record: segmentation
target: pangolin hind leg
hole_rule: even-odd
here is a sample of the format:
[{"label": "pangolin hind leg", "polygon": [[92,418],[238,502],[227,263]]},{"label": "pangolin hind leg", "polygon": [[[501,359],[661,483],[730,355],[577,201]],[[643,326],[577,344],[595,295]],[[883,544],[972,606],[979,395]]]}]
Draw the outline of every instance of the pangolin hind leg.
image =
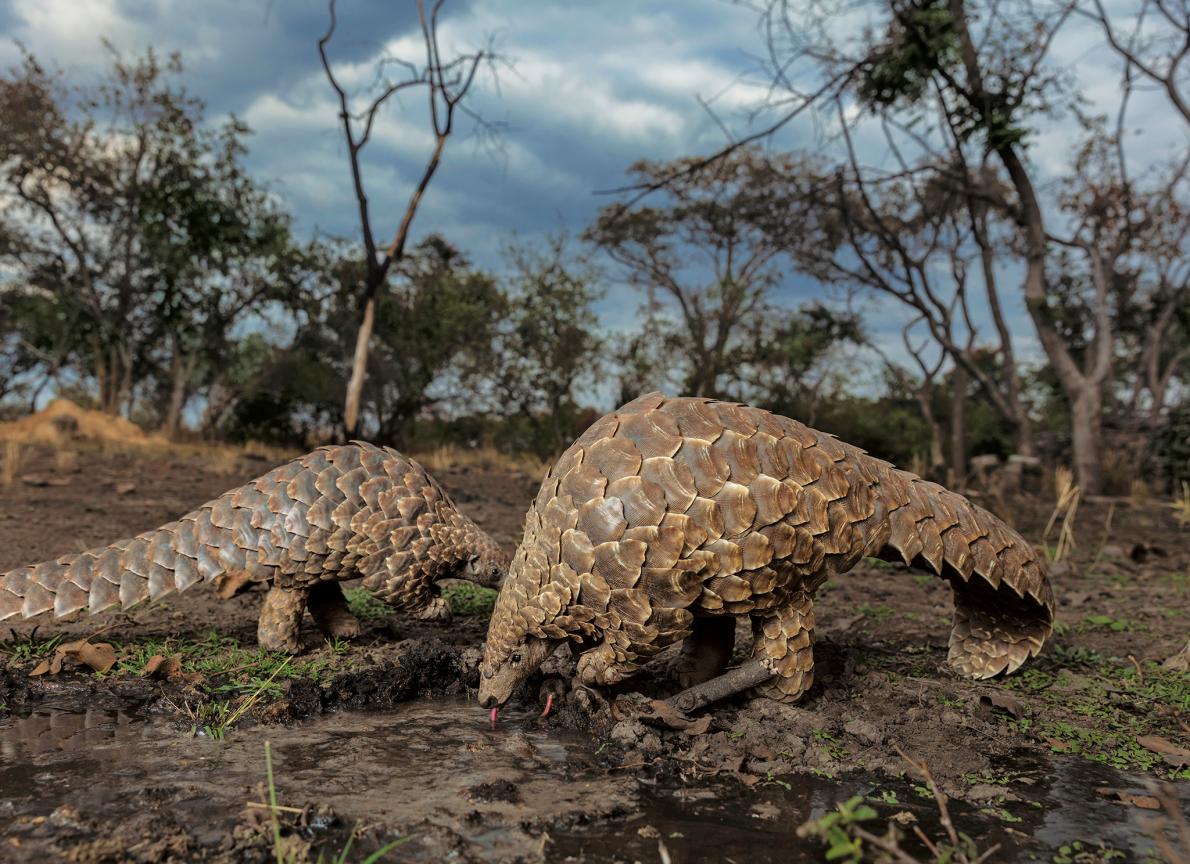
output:
[{"label": "pangolin hind leg", "polygon": [[258,643],[265,650],[295,654],[301,650],[300,633],[300,626],[310,593],[309,589],[285,587],[273,584],[265,597],[258,624]]},{"label": "pangolin hind leg", "polygon": [[756,689],[758,693],[778,701],[795,703],[813,684],[813,629],[815,625],[812,595],[804,590],[793,595],[788,602],[762,617],[753,617],[754,642],[753,657],[760,660],[775,674],[771,680]]},{"label": "pangolin hind leg", "polygon": [[311,589],[308,598],[308,608],[318,629],[328,638],[352,639],[360,635],[361,629],[359,620],[351,613],[340,583],[336,581],[321,582]]},{"label": "pangolin hind leg", "polygon": [[753,656],[743,664],[715,677],[690,687],[665,701],[671,709],[686,713],[753,688],[760,695],[784,702],[795,702],[810,688],[813,678],[812,634],[814,625],[811,593],[799,590],[782,606],[753,617],[754,642]]},{"label": "pangolin hind leg", "polygon": [[675,665],[676,678],[683,689],[711,680],[723,673],[730,661],[734,645],[736,619],[733,614],[718,615],[698,615],[693,618],[691,634],[683,641],[681,653]]}]

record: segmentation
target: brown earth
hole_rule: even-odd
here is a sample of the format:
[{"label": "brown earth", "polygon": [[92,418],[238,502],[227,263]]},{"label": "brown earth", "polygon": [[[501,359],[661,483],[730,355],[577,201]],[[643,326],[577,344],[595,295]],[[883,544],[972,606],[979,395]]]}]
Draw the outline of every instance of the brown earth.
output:
[{"label": "brown earth", "polygon": [[[1084,503],[1076,519],[1074,555],[1053,569],[1060,628],[1040,659],[1004,681],[973,682],[958,678],[944,665],[951,604],[943,582],[898,567],[864,565],[827,583],[820,602],[816,685],[797,707],[744,699],[711,710],[709,728],[697,736],[655,728],[635,719],[617,697],[632,689],[654,696],[674,691],[662,661],[614,694],[571,689],[572,658],[554,657],[497,730],[471,701],[485,621],[465,615],[446,627],[377,615],[354,645],[327,646],[308,631],[306,653],[266,682],[253,677],[256,593],[224,601],[199,588],[150,608],[63,622],[20,622],[0,635],[0,744],[0,859],[102,861],[276,860],[267,809],[260,808],[264,741],[273,742],[282,805],[282,840],[296,857],[341,847],[351,826],[359,827],[358,852],[400,835],[413,837],[384,860],[659,860],[792,860],[791,848],[818,856],[819,843],[793,836],[797,825],[857,793],[875,804],[882,821],[903,812],[939,837],[937,807],[897,751],[926,762],[964,827],[981,843],[1003,845],[993,860],[1140,860],[1157,847],[1144,810],[1096,789],[1113,787],[1134,803],[1149,782],[1170,781],[1180,809],[1190,800],[1190,764],[1177,754],[1190,747],[1190,675],[1159,665],[1186,645],[1190,630],[1190,529],[1181,531],[1166,504],[1123,501]],[[26,447],[17,480],[0,490],[0,570],[100,544],[161,524],[272,466],[262,459],[219,460],[155,449],[108,452],[81,446],[73,458]],[[435,472],[466,512],[511,548],[538,479],[481,466]],[[122,662],[106,675],[76,670],[30,678],[57,636],[111,643]],[[149,652],[182,646],[189,679],[148,680],[137,674]],[[1039,542],[1050,505],[1028,498],[999,508],[1031,539]],[[201,674],[202,645],[245,654],[245,667]],[[211,734],[200,708],[220,702],[247,709],[232,728]],[[536,718],[548,692],[560,696],[548,719]],[[902,841],[909,854],[925,856],[925,846],[912,838]]]}]

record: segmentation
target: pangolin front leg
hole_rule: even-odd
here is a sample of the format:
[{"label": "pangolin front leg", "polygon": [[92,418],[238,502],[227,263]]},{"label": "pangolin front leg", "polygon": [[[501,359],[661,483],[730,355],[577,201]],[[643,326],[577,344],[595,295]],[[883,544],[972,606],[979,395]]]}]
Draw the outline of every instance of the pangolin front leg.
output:
[{"label": "pangolin front leg", "polygon": [[435,596],[420,610],[413,615],[418,619],[425,621],[431,621],[445,623],[450,621],[452,617],[451,609],[447,600],[440,596]]},{"label": "pangolin front leg", "polygon": [[578,662],[576,671],[579,682],[589,687],[609,686],[619,683],[634,674],[640,669],[640,664],[626,659],[618,659],[614,648],[605,640],[595,647],[583,653]]},{"label": "pangolin front leg", "polygon": [[311,589],[308,599],[308,607],[318,629],[328,638],[352,639],[360,636],[361,628],[359,620],[351,612],[340,583],[336,582],[324,582],[316,585]]},{"label": "pangolin front leg", "polygon": [[309,598],[310,590],[305,588],[283,587],[274,583],[266,594],[260,615],[258,626],[258,644],[265,650],[295,654],[301,650],[300,633],[301,620]]},{"label": "pangolin front leg", "polygon": [[675,665],[676,676],[681,688],[687,688],[708,681],[723,673],[730,661],[734,645],[736,617],[732,615],[700,615],[693,618],[691,634],[683,641],[681,653]]}]

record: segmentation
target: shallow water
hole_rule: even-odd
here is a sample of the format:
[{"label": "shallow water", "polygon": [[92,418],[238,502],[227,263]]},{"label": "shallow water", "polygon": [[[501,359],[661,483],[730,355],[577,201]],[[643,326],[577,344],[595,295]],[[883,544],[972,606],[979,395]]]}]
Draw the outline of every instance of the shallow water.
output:
[{"label": "shallow water", "polygon": [[[139,816],[147,806],[164,806],[184,815],[202,841],[214,843],[238,820],[248,801],[263,802],[264,741],[271,741],[278,801],[285,805],[330,807],[347,821],[398,827],[416,838],[399,857],[433,859],[447,850],[491,860],[541,849],[541,840],[526,833],[518,823],[527,816],[560,820],[575,812],[605,813],[630,804],[630,780],[589,768],[585,737],[539,729],[530,716],[508,711],[495,731],[474,704],[448,700],[412,702],[391,713],[334,713],[295,727],[263,727],[235,732],[222,741],[190,737],[169,723],[129,711],[44,709],[0,725],[0,815],[32,822],[65,806],[112,824]],[[151,802],[143,791],[152,786]]]},{"label": "shallow water", "polygon": [[[271,741],[278,798],[283,805],[329,807],[340,816],[340,830],[314,838],[341,844],[346,825],[383,825],[386,836],[413,835],[389,860],[430,861],[579,860],[591,862],[633,860],[682,862],[820,860],[821,846],[796,837],[796,827],[852,795],[896,794],[896,803],[877,805],[882,817],[908,810],[931,836],[940,836],[934,803],[919,796],[908,782],[854,774],[836,781],[802,774],[747,790],[731,777],[654,786],[631,770],[605,770],[598,765],[588,737],[545,727],[530,714],[507,712],[495,730],[474,703],[448,699],[411,702],[390,713],[332,713],[293,727],[261,727],[231,733],[225,741],[189,737],[174,724],[130,707],[119,709],[44,707],[29,715],[0,722],[0,822],[20,844],[0,851],[3,860],[44,860],[44,847],[59,831],[82,839],[105,831],[134,840],[168,813],[202,845],[215,848],[242,819],[247,802],[264,800],[264,741]],[[1094,791],[1103,785],[1144,793],[1143,779],[1082,761],[1064,759],[1048,764],[1014,764],[1021,776],[1011,789],[1020,799],[989,806],[997,815],[954,801],[954,820],[985,849],[995,842],[1004,846],[999,860],[1051,859],[1054,850],[1073,839],[1118,850],[1129,860],[1144,860],[1153,845],[1141,810],[1108,801]],[[1190,784],[1182,784],[1183,802],[1190,802]]]}]

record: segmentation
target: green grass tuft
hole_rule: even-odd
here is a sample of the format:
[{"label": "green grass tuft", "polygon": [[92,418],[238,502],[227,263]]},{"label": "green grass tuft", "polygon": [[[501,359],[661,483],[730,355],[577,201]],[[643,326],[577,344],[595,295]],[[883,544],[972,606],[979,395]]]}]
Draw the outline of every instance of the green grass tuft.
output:
[{"label": "green grass tuft", "polygon": [[447,601],[453,614],[460,616],[490,616],[493,610],[498,592],[496,590],[480,586],[467,582],[461,582],[447,587],[442,590],[442,595]]}]

